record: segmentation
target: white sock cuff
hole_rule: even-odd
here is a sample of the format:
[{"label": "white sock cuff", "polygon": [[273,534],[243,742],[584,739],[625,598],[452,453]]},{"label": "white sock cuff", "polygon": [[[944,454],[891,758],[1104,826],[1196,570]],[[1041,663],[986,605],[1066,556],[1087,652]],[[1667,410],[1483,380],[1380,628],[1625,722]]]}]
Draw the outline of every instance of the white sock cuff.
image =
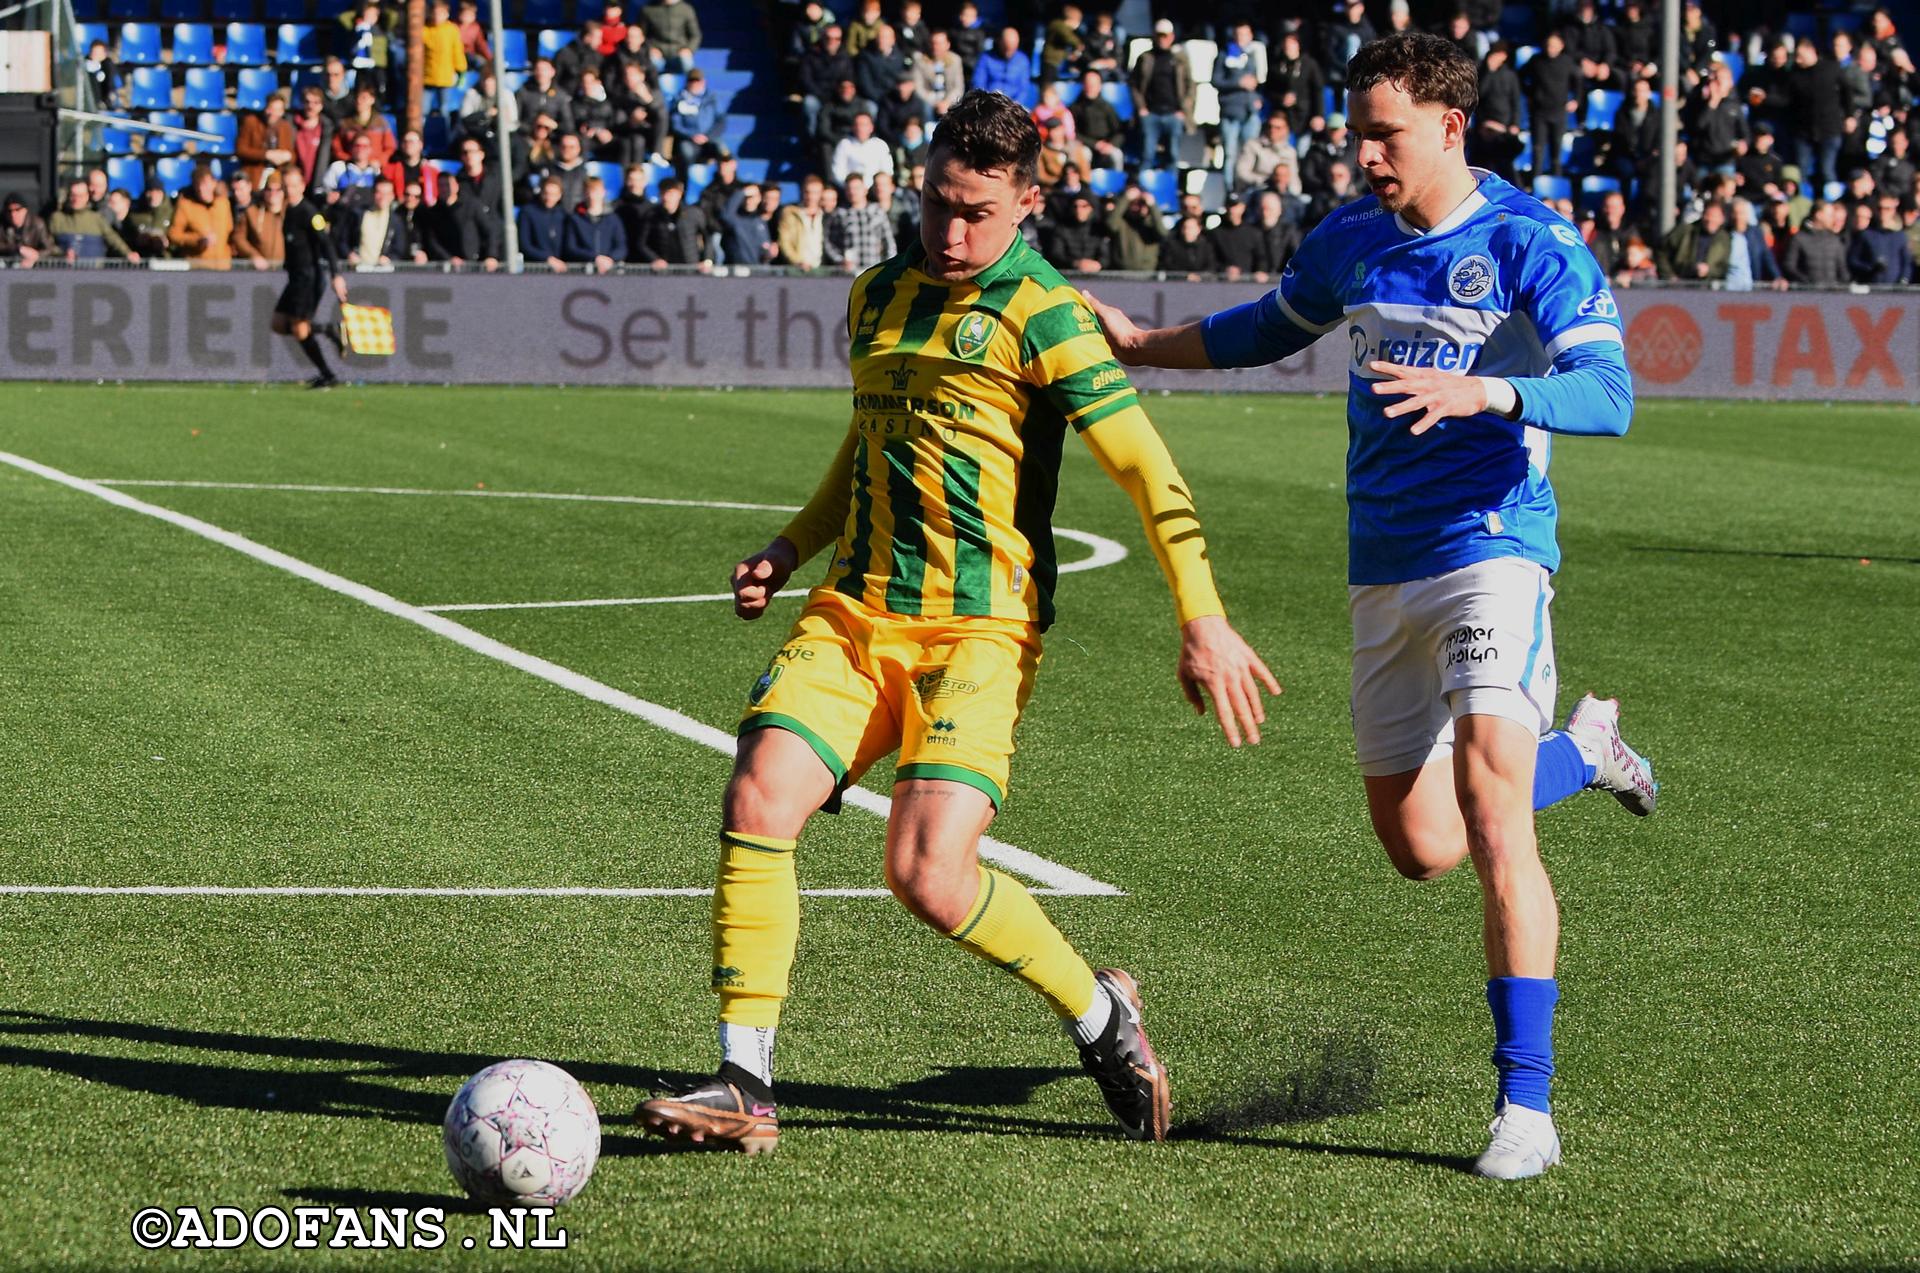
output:
[{"label": "white sock cuff", "polygon": [[1087,1012],[1077,1018],[1062,1018],[1063,1028],[1079,1043],[1085,1045],[1098,1041],[1105,1032],[1113,1014],[1114,1008],[1113,998],[1104,985],[1096,982],[1094,1000]]},{"label": "white sock cuff", "polygon": [[734,1024],[722,1021],[719,1025],[719,1037],[723,1063],[732,1063],[753,1074],[770,1087],[772,1086],[773,1054],[777,1027],[753,1027]]}]

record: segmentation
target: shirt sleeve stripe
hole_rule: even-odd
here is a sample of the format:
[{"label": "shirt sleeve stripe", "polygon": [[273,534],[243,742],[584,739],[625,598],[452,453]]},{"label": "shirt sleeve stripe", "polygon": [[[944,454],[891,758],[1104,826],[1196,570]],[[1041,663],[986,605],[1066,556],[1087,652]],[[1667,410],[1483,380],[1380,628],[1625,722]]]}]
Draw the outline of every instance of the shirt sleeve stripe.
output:
[{"label": "shirt sleeve stripe", "polygon": [[1343,316],[1339,316],[1326,323],[1316,323],[1308,321],[1295,310],[1277,288],[1273,294],[1285,316],[1296,326],[1305,331],[1320,335],[1331,331],[1339,325]]},{"label": "shirt sleeve stripe", "polygon": [[1562,333],[1544,348],[1546,355],[1550,360],[1566,349],[1579,345],[1595,343],[1624,344],[1618,327],[1605,323],[1591,323],[1575,327]]},{"label": "shirt sleeve stripe", "polygon": [[1077,432],[1082,432],[1098,422],[1129,408],[1137,408],[1139,404],[1137,392],[1130,386],[1117,393],[1083,407],[1067,418]]}]

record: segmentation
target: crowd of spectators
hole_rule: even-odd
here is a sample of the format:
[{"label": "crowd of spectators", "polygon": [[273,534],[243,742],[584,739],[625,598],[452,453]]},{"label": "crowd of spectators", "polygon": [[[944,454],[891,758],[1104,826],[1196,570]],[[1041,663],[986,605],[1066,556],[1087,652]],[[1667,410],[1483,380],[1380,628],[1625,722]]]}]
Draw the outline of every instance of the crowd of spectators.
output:
[{"label": "crowd of spectators", "polygon": [[[230,175],[199,174],[175,200],[156,185],[134,200],[93,171],[47,210],[11,198],[0,221],[0,258],[182,257],[199,266],[272,265],[278,253],[278,169],[299,166],[329,216],[342,255],[360,265],[446,262],[496,268],[506,253],[497,157],[503,138],[512,159],[516,229],[524,258],[557,269],[765,266],[858,271],[918,235],[920,185],[932,130],[968,87],[1001,90],[1029,107],[1042,135],[1042,209],[1022,230],[1061,269],[1271,278],[1326,215],[1366,193],[1356,139],[1338,109],[1348,57],[1367,39],[1420,25],[1447,37],[1481,66],[1481,101],[1468,141],[1473,161],[1534,191],[1575,222],[1618,285],[1657,279],[1744,287],[1909,283],[1920,248],[1914,65],[1885,9],[1851,31],[1788,22],[1722,34],[1696,1],[1684,7],[1677,225],[1659,233],[1658,11],[1636,1],[1537,7],[1523,39],[1498,0],[1449,0],[1418,23],[1407,0],[1347,0],[1329,14],[1279,16],[1246,0],[1186,16],[1170,8],[1137,38],[1075,0],[990,28],[970,0],[930,21],[919,0],[861,0],[844,16],[820,0],[774,6],[783,85],[802,138],[797,199],[778,182],[745,180],[721,139],[726,109],[695,62],[703,31],[689,0],[657,0],[634,13],[609,3],[495,105],[492,54],[473,3],[432,2],[422,39],[428,111],[445,117],[451,155],[427,156],[420,130],[394,132],[385,113],[398,10],[370,1],[340,15],[337,53],[292,104],[279,93],[241,123]],[[113,93],[112,58],[97,47],[85,65]],[[622,189],[595,173],[616,164]]]}]

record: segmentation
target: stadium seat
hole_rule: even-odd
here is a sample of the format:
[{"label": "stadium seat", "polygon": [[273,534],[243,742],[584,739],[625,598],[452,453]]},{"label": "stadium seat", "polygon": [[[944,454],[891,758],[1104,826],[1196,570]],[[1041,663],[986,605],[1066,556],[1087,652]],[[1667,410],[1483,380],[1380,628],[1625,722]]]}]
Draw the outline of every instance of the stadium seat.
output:
[{"label": "stadium seat", "polygon": [[505,29],[502,33],[498,51],[501,65],[510,70],[522,71],[527,69],[531,64],[528,54],[528,44],[525,31],[516,29]]},{"label": "stadium seat", "polygon": [[1622,190],[1622,185],[1619,179],[1609,176],[1595,174],[1582,177],[1580,187],[1582,194],[1602,195]]},{"label": "stadium seat", "polygon": [[590,161],[588,165],[589,173],[600,178],[605,186],[609,202],[618,198],[624,189],[624,171],[620,163],[607,161]]},{"label": "stadium seat", "polygon": [[756,183],[764,183],[770,175],[771,160],[764,157],[738,157],[736,161],[736,172],[739,180]]},{"label": "stadium seat", "polygon": [[241,22],[253,21],[255,12],[253,0],[212,0],[210,15],[211,20],[216,23]]},{"label": "stadium seat", "polygon": [[1847,186],[1845,182],[1835,180],[1825,183],[1822,192],[1823,197],[1826,202],[1835,203],[1839,202],[1845,198],[1847,191]]},{"label": "stadium seat", "polygon": [[[564,26],[567,21],[563,0],[524,0],[521,17],[521,25],[539,28],[555,28]],[[635,16],[630,12],[629,17]]]},{"label": "stadium seat", "polygon": [[1524,66],[1539,50],[1533,45],[1524,45],[1516,49],[1514,55],[1514,65],[1516,69]]},{"label": "stadium seat", "polygon": [[1787,34],[1794,36],[1796,40],[1818,38],[1819,16],[1810,10],[1796,12],[1790,12],[1786,15],[1785,28]]},{"label": "stadium seat", "polygon": [[[143,133],[145,154],[150,157],[181,154],[184,150],[185,141],[176,135],[147,132]],[[168,127],[185,127],[184,113],[170,111],[150,113],[147,123]]]},{"label": "stadium seat", "polygon": [[1196,85],[1210,83],[1214,64],[1218,54],[1218,46],[1214,41],[1205,39],[1189,39],[1184,44],[1183,51],[1187,59]]},{"label": "stadium seat", "polygon": [[548,29],[538,32],[536,44],[538,56],[552,59],[560,49],[573,42],[577,37],[577,32],[565,29]]},{"label": "stadium seat", "polygon": [[694,52],[693,65],[711,78],[716,72],[728,70],[733,51],[725,47],[704,47]]},{"label": "stadium seat", "polygon": [[132,130],[113,126],[101,126],[100,149],[109,156],[128,155],[134,152]]},{"label": "stadium seat", "polygon": [[208,111],[224,110],[226,105],[226,91],[223,71],[217,67],[193,67],[186,71],[183,103],[189,109]]},{"label": "stadium seat", "polygon": [[207,24],[192,22],[175,23],[173,30],[172,58],[174,65],[207,67],[216,65],[213,28]]},{"label": "stadium seat", "polygon": [[1543,201],[1571,198],[1573,188],[1569,178],[1540,175],[1532,180],[1531,190],[1535,197]]},{"label": "stadium seat", "polygon": [[1137,179],[1142,189],[1151,195],[1162,211],[1177,209],[1180,199],[1180,174],[1170,169],[1144,169],[1137,173]]},{"label": "stadium seat", "polygon": [[149,20],[153,15],[153,0],[107,0],[106,12],[109,19],[124,22]]},{"label": "stadium seat", "polygon": [[1534,6],[1523,3],[1508,3],[1503,6],[1499,26],[1501,37],[1511,45],[1525,44],[1534,38],[1536,16]]},{"label": "stadium seat", "polygon": [[684,87],[684,77],[677,73],[663,73],[658,76],[661,93],[664,99],[670,102]]},{"label": "stadium seat", "polygon": [[781,201],[783,205],[791,205],[799,202],[801,197],[800,184],[794,181],[783,181],[778,184],[781,194]]},{"label": "stadium seat", "polygon": [[701,194],[712,181],[714,174],[714,166],[710,163],[697,163],[688,165],[685,177],[685,200],[690,203],[698,200]]},{"label": "stadium seat", "polygon": [[83,58],[92,41],[99,40],[105,42],[111,50],[113,46],[114,33],[111,25],[101,22],[77,22],[73,28],[73,49],[75,56]]},{"label": "stadium seat", "polygon": [[1738,85],[1744,76],[1746,65],[1745,56],[1730,50],[1726,50],[1714,53],[1714,60],[1726,65],[1729,69],[1732,75],[1734,83]]},{"label": "stadium seat", "polygon": [[169,197],[175,197],[190,182],[198,160],[191,156],[179,155],[159,159],[155,165],[154,178],[166,191]]},{"label": "stadium seat", "polygon": [[1624,93],[1606,90],[1594,90],[1588,93],[1584,125],[1588,130],[1612,130],[1617,113],[1624,101]]},{"label": "stadium seat", "polygon": [[1204,210],[1209,213],[1218,213],[1224,210],[1227,200],[1227,192],[1224,174],[1218,170],[1195,170],[1187,174],[1187,192],[1200,195]]},{"label": "stadium seat", "polygon": [[120,28],[118,56],[120,62],[129,65],[157,65],[162,62],[161,43],[161,30],[158,25],[144,22],[126,22]]},{"label": "stadium seat", "polygon": [[1101,95],[1114,109],[1121,122],[1130,122],[1134,116],[1134,104],[1128,85],[1120,82],[1111,82],[1103,86]]},{"label": "stadium seat", "polygon": [[1103,197],[1115,197],[1124,189],[1128,176],[1124,170],[1108,168],[1095,168],[1091,174],[1090,187],[1094,193]]},{"label": "stadium seat", "polygon": [[442,158],[427,161],[443,175],[458,173],[463,166],[461,160]]},{"label": "stadium seat", "polygon": [[235,99],[237,108],[245,110],[263,110],[267,98],[279,88],[277,73],[271,68],[246,68],[239,71]]},{"label": "stadium seat", "polygon": [[306,22],[311,15],[309,0],[264,0],[262,20],[269,24]]},{"label": "stadium seat", "polygon": [[233,22],[228,25],[226,33],[226,64],[237,66],[265,66],[269,60],[264,26],[255,23]]},{"label": "stadium seat", "polygon": [[140,158],[132,156],[119,156],[108,159],[106,167],[110,188],[124,190],[137,197],[144,191],[146,182],[144,166]]},{"label": "stadium seat", "polygon": [[1065,80],[1055,85],[1062,104],[1069,107],[1077,102],[1080,98],[1082,91],[1081,83],[1076,80]]},{"label": "stadium seat", "polygon": [[199,153],[203,155],[232,155],[236,148],[238,120],[233,114],[225,111],[202,111],[196,118],[195,127],[203,132],[218,134],[223,139],[218,143],[199,142]]},{"label": "stadium seat", "polygon": [[278,25],[274,61],[279,65],[303,65],[319,63],[322,59],[316,28],[310,24],[288,22]]},{"label": "stadium seat", "polygon": [[706,71],[709,92],[723,103],[752,88],[756,80],[756,72],[745,70]]},{"label": "stadium seat", "polygon": [[451,133],[445,116],[436,112],[425,113],[422,123],[422,144],[424,153],[431,154],[445,153],[450,147]]},{"label": "stadium seat", "polygon": [[149,111],[165,111],[172,107],[172,79],[170,71],[164,67],[141,67],[132,71],[130,78],[131,90],[129,101],[134,108]]},{"label": "stadium seat", "polygon": [[516,93],[523,87],[530,77],[529,73],[526,69],[505,71],[503,77],[503,86],[508,93]]}]

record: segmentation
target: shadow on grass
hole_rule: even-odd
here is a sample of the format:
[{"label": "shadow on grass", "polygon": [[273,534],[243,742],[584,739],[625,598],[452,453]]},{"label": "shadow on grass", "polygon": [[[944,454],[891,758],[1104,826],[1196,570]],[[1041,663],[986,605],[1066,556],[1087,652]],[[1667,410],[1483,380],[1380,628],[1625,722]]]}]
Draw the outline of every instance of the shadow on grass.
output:
[{"label": "shadow on grass", "polygon": [[[177,1099],[207,1107],[439,1125],[454,1091],[467,1076],[501,1058],[469,1053],[429,1051],[327,1039],[205,1031],[138,1022],[104,1021],[16,1011],[0,1013],[0,1065],[49,1070],[93,1082]],[[1079,1073],[1064,1067],[951,1067],[889,1088],[783,1080],[779,1092],[786,1126],[891,1131],[953,1131],[1071,1137],[1111,1135],[1108,1124],[1066,1122],[1000,1113],[998,1108],[1026,1104],[1040,1086]],[[655,1091],[688,1088],[710,1076],[561,1058],[555,1062],[590,1088],[612,1086]],[[664,1142],[611,1132],[602,1139],[604,1156],[629,1157],[671,1151]],[[77,1046],[84,1039],[174,1049],[191,1055],[129,1056]],[[606,1109],[602,1121],[619,1127],[629,1124],[630,1110]],[[440,1091],[421,1091],[395,1081],[441,1079]]]},{"label": "shadow on grass", "polygon": [[1638,553],[1728,556],[1788,560],[1821,560],[1854,563],[1867,562],[1893,564],[1920,565],[1920,557],[1876,554],[1871,551],[1864,553],[1825,552],[1658,545],[1633,546],[1630,551]]}]

